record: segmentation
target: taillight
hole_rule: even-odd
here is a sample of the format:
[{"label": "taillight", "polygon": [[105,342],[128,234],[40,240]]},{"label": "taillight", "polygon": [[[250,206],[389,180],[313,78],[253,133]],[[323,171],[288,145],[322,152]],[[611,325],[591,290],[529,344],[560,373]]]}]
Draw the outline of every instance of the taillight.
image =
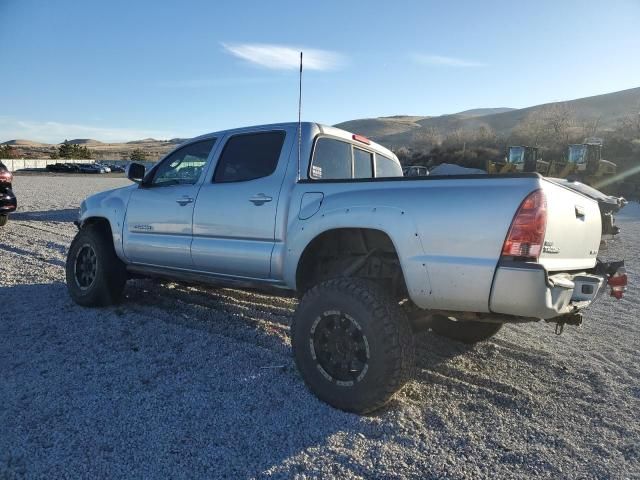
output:
[{"label": "taillight", "polygon": [[503,246],[502,252],[502,256],[517,257],[527,261],[537,261],[542,250],[546,228],[547,216],[547,208],[545,195],[542,190],[536,190],[527,196],[520,206],[513,220],[506,239]]},{"label": "taillight", "polygon": [[614,274],[609,277],[607,282],[611,288],[610,295],[618,299],[622,298],[628,284],[628,280],[625,268],[621,266]]},{"label": "taillight", "polygon": [[11,172],[5,170],[1,170],[3,171],[0,171],[0,183],[11,183],[13,178],[13,176]]}]

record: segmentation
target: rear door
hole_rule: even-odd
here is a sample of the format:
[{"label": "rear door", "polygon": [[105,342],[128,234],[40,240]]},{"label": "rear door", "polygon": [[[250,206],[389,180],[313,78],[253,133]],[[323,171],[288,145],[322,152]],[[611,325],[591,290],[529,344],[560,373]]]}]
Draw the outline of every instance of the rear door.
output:
[{"label": "rear door", "polygon": [[196,269],[216,274],[252,278],[268,278],[270,274],[270,262],[275,239],[275,223],[279,196],[293,142],[291,134],[287,135],[285,130],[272,130],[228,135],[214,169],[200,189],[193,216],[193,241],[191,247],[191,255]]},{"label": "rear door", "polygon": [[192,220],[195,201],[208,158],[216,139],[208,139],[189,144],[172,153],[150,172],[150,177],[133,192],[128,203],[123,239],[124,252],[128,259],[135,263],[158,266],[192,268],[190,249],[192,237]]}]

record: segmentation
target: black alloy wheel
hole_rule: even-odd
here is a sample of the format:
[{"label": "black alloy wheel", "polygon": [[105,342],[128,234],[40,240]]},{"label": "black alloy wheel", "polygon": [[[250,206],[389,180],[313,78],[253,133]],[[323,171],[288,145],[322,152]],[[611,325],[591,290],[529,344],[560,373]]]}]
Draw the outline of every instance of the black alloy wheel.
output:
[{"label": "black alloy wheel", "polygon": [[357,321],[347,314],[339,311],[327,311],[317,318],[311,328],[310,339],[311,355],[316,360],[319,370],[329,381],[333,381],[340,385],[348,386],[360,381],[367,373],[370,354],[368,341]]}]

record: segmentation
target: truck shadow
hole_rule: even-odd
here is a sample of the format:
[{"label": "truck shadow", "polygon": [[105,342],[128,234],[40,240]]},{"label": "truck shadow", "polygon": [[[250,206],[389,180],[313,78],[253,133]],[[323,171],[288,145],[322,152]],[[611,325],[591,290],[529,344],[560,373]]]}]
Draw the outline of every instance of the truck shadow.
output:
[{"label": "truck shadow", "polygon": [[72,222],[78,217],[78,211],[77,207],[72,209],[63,209],[39,211],[20,211],[20,209],[15,213],[11,214],[10,219],[15,220],[49,222]]},{"label": "truck shadow", "polygon": [[[33,251],[23,249],[0,243],[0,250],[15,254],[21,256],[32,258],[35,256]],[[65,263],[64,261],[46,256],[39,257],[35,257],[51,265],[65,268]],[[48,247],[56,250],[63,253],[66,251],[66,247],[62,245],[58,244],[54,242],[48,242]]]},{"label": "truck shadow", "polygon": [[[0,440],[0,450],[12,453],[11,445],[22,445],[23,450],[47,451],[47,457],[76,470],[99,473],[102,469],[143,468],[150,466],[201,468],[203,476],[261,477],[273,473],[286,477],[305,473],[300,464],[289,464],[297,455],[318,450],[319,454],[338,437],[340,442],[379,441],[395,436],[394,412],[399,407],[396,400],[374,416],[358,416],[333,409],[315,398],[306,388],[292,361],[288,331],[297,300],[243,291],[191,286],[148,280],[130,281],[122,305],[97,309],[82,308],[71,301],[62,282],[0,287],[2,307],[0,350],[12,352],[2,370],[10,388],[0,389],[0,404],[5,405],[6,433]],[[468,347],[427,334],[421,334],[430,347],[419,349],[418,362],[420,371],[435,371],[452,356],[464,354]],[[69,429],[69,425],[85,425],[83,429]],[[425,465],[424,478],[431,477]],[[93,452],[90,460],[84,453]]]}]

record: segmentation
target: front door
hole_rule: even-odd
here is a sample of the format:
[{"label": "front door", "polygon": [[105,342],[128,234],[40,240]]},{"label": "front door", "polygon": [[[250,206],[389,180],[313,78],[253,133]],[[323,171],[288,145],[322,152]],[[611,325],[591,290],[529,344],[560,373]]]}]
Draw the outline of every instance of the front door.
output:
[{"label": "front door", "polygon": [[232,135],[226,142],[210,180],[204,182],[200,190],[194,211],[192,257],[196,269],[222,275],[250,278],[269,278],[271,255],[274,246],[276,214],[279,194],[287,166],[287,162],[292,143],[289,137],[285,143],[285,131],[278,130]]},{"label": "front door", "polygon": [[124,252],[128,259],[133,263],[167,267],[192,268],[190,249],[194,206],[207,160],[216,139],[208,139],[189,144],[173,152],[151,171],[143,183],[133,192],[128,204],[123,240]]}]

